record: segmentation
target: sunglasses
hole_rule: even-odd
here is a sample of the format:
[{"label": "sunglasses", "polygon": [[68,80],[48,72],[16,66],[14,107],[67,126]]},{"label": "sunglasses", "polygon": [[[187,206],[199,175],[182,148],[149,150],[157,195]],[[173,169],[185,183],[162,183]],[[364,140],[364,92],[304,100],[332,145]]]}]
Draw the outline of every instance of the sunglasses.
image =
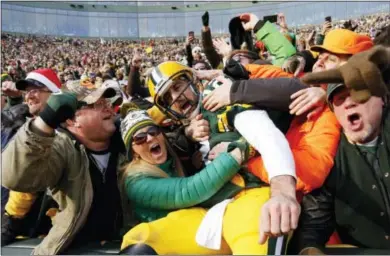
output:
[{"label": "sunglasses", "polygon": [[195,66],[194,69],[197,70],[207,70],[206,66],[202,65],[200,66]]},{"label": "sunglasses", "polygon": [[157,126],[151,126],[146,132],[142,132],[134,136],[133,135],[133,140],[134,144],[139,145],[140,145],[146,142],[147,140],[147,136],[150,135],[153,137],[155,137],[162,133],[161,132],[160,128]]},{"label": "sunglasses", "polygon": [[236,61],[239,61],[245,58],[249,59],[253,59],[249,56],[244,54],[237,54],[233,56],[232,59]]}]

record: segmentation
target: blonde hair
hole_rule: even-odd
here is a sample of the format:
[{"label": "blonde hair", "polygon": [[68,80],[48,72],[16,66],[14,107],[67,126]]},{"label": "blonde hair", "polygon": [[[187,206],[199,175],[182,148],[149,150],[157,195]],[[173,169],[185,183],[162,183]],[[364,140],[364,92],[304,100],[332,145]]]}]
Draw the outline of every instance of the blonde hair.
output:
[{"label": "blonde hair", "polygon": [[[124,216],[124,230],[129,230],[139,223],[132,204],[127,196],[126,187],[126,182],[125,182],[128,177],[133,177],[145,175],[146,176],[164,178],[169,178],[168,174],[167,174],[160,168],[155,165],[149,163],[142,159],[138,158],[134,158],[131,162],[123,167],[119,175],[120,184],[119,188],[121,192],[121,197],[122,205]],[[184,176],[183,168],[181,163],[179,159],[167,141],[166,137],[164,136],[166,141],[165,141],[169,155],[174,159],[175,163],[175,169],[177,173],[180,177]]]},{"label": "blonde hair", "polygon": [[[165,178],[169,177],[167,173],[157,166],[149,163],[142,159],[138,157],[136,157],[125,167],[122,176],[122,183],[124,186],[126,177],[135,176],[139,176],[144,175],[154,177]],[[185,177],[183,167],[179,158],[170,145],[167,140],[166,136],[163,135],[165,140],[166,148],[167,146],[168,155],[172,157],[175,162],[175,170],[180,177]]]}]

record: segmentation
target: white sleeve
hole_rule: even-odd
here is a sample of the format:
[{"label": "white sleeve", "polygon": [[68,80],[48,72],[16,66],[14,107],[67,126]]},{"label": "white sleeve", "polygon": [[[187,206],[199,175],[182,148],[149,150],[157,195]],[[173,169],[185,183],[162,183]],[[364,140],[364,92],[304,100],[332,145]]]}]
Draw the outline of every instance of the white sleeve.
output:
[{"label": "white sleeve", "polygon": [[238,131],[247,141],[251,145],[261,154],[265,167],[268,173],[269,180],[276,176],[283,175],[289,175],[296,178],[295,164],[293,156],[287,140],[283,133],[277,128],[269,117],[266,111],[262,110],[246,110],[236,115],[234,122],[234,126]]}]

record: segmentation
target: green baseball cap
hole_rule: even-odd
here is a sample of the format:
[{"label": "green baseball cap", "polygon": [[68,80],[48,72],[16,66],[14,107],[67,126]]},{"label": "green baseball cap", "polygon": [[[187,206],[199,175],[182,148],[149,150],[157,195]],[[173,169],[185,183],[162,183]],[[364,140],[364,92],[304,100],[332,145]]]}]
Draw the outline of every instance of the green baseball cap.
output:
[{"label": "green baseball cap", "polygon": [[338,84],[328,84],[327,89],[327,101],[330,106],[331,104],[331,100],[334,93],[339,89],[345,86],[344,84],[340,83]]}]

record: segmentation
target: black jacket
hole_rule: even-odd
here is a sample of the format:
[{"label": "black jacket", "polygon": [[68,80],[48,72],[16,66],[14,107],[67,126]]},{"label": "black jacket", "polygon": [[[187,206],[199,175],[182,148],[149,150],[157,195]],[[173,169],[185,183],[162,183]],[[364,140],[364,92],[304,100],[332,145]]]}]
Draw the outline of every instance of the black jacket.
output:
[{"label": "black jacket", "polygon": [[254,104],[260,106],[282,111],[289,111],[289,105],[291,102],[291,95],[300,90],[307,88],[307,86],[301,83],[298,79],[286,78],[258,78],[256,79],[242,80],[233,82],[230,93],[231,104],[239,103]]},{"label": "black jacket", "polygon": [[1,114],[1,143],[2,151],[8,143],[9,141],[22,125],[26,122],[27,118],[27,117],[31,117],[28,106],[25,104],[19,104],[11,107],[2,111]]},{"label": "black jacket", "polygon": [[231,104],[240,103],[252,104],[262,109],[266,110],[271,119],[280,130],[285,134],[288,130],[293,117],[289,112],[289,105],[291,102],[291,95],[300,90],[308,87],[304,85],[297,79],[285,78],[278,78],[266,79],[260,78],[256,79],[242,80],[233,82],[230,93]]},{"label": "black jacket", "polygon": [[390,112],[385,110],[376,157],[376,164],[370,165],[363,153],[357,146],[348,142],[346,136],[342,134],[335,160],[335,164],[323,186],[304,197],[302,204],[302,211],[299,224],[291,244],[297,247],[293,253],[297,253],[302,249],[308,247],[316,247],[323,250],[325,245],[332,233],[336,230],[343,244],[350,244],[362,248],[387,250],[390,254]]},{"label": "black jacket", "polygon": [[207,59],[210,63],[213,69],[217,69],[222,60],[222,58],[216,51],[213,45],[211,33],[211,30],[209,29],[205,31],[202,30],[202,45]]}]

